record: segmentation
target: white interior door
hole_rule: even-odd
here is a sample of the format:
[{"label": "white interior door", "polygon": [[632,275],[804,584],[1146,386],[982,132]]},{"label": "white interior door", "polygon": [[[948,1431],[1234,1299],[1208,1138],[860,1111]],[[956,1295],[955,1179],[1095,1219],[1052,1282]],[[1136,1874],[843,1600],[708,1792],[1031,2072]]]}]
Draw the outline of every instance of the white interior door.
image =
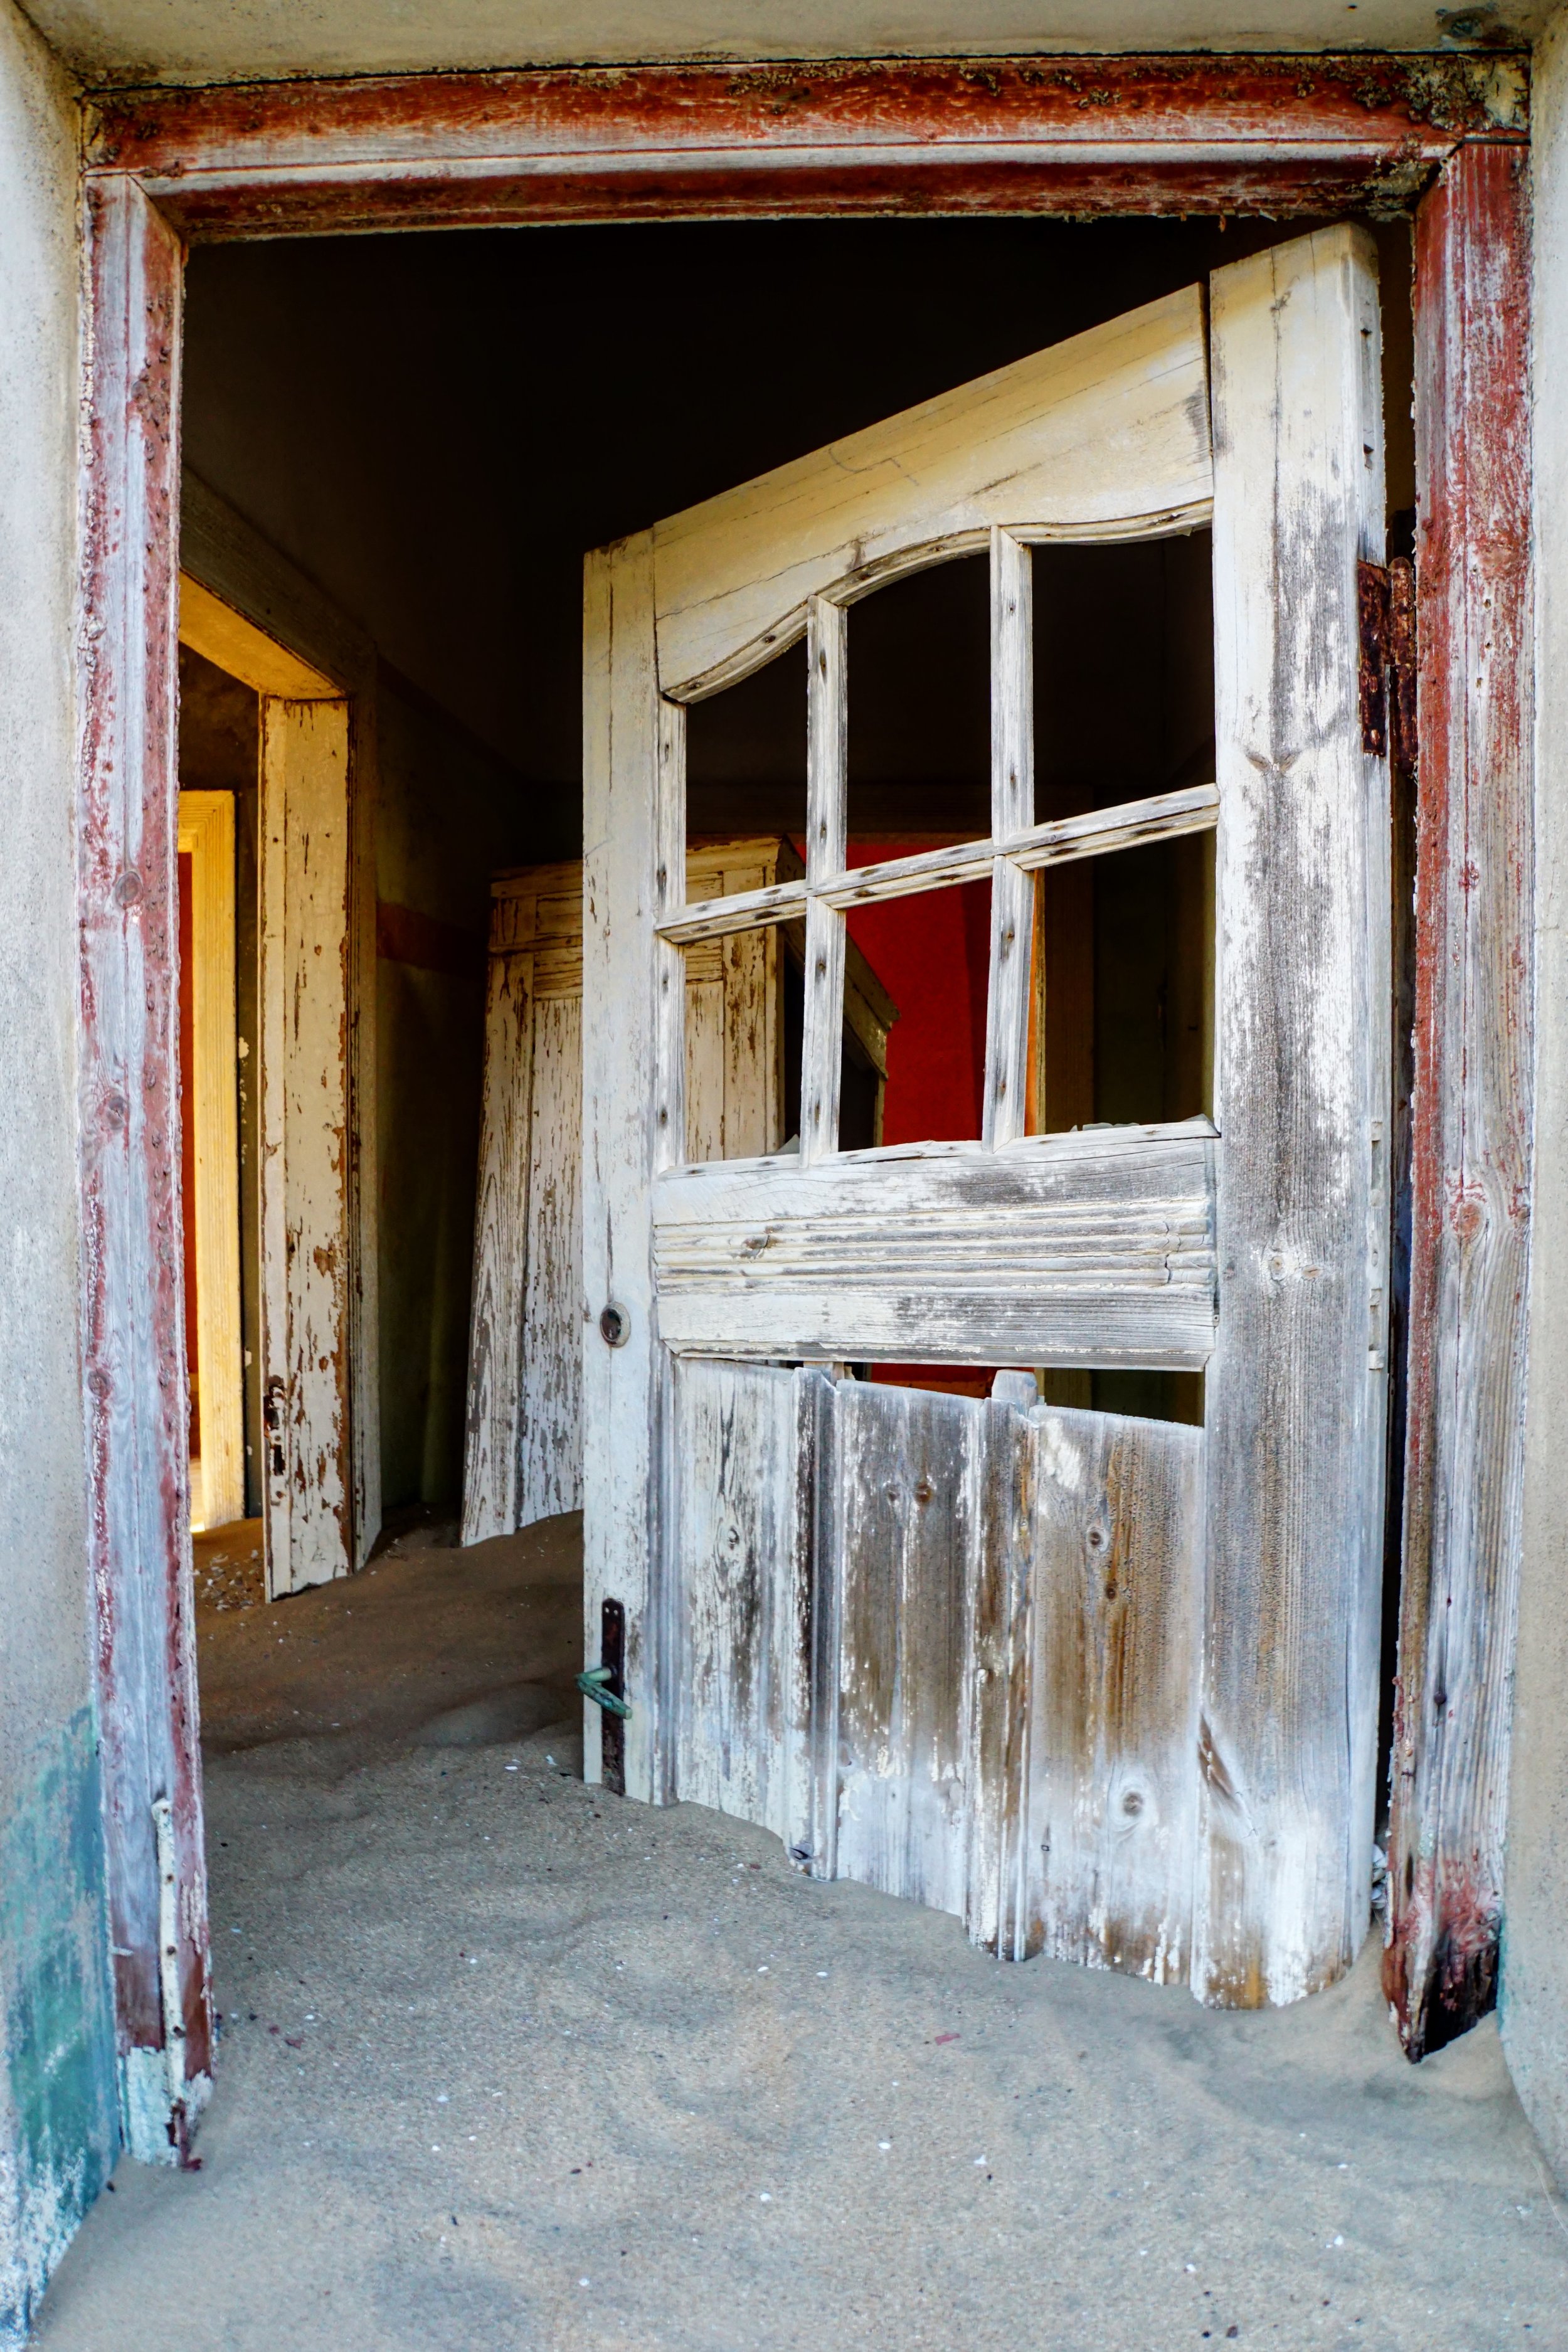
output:
[{"label": "white interior door", "polygon": [[[587,1769],[646,1800],[694,1799],[771,1825],[814,1874],[847,1875],[953,1910],[991,1948],[1123,1966],[1237,2005],[1297,1998],[1346,1966],[1368,1920],[1381,1550],[1387,1060],[1386,772],[1361,745],[1355,564],[1384,553],[1380,352],[1374,247],[1343,226],[1237,264],[1192,287],[807,457],[590,557],[585,596],[584,1370],[587,1643],[630,1716],[587,1708]],[[1026,1132],[1038,872],[1194,830],[1215,830],[1215,1118],[1052,1135]],[[1035,821],[1031,551],[1043,543],[1213,531],[1216,764],[1212,781],[1062,822]],[[992,580],[992,815],[988,838],[854,870],[846,866],[847,611],[905,572],[984,549]],[[983,1135],[976,1141],[840,1152],[837,1108],[847,910],[858,903],[988,877],[992,926]],[[686,898],[684,710],[805,634],[810,680],[806,872],[801,881],[695,906]],[[806,981],[798,1150],[745,1160],[687,1161],[682,957],[691,943],[805,919]],[[1036,1367],[1202,1371],[1203,1427],[1036,1402]],[[985,1400],[840,1378],[865,1359],[1007,1367]]]}]

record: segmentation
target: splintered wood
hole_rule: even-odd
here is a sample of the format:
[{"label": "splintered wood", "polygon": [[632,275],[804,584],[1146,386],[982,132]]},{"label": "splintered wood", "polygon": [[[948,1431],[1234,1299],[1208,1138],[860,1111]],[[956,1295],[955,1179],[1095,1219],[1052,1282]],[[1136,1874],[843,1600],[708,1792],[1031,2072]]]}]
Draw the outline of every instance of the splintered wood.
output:
[{"label": "splintered wood", "polygon": [[1186,1983],[1191,1963],[1202,1614],[1202,1431],[1176,1424],[916,1391],[766,1366],[682,1363],[675,1379],[679,1580],[674,1600],[680,1643],[674,1793],[771,1827],[816,1875],[845,1877],[964,1916],[974,1940],[1014,1958],[1037,1952]]}]

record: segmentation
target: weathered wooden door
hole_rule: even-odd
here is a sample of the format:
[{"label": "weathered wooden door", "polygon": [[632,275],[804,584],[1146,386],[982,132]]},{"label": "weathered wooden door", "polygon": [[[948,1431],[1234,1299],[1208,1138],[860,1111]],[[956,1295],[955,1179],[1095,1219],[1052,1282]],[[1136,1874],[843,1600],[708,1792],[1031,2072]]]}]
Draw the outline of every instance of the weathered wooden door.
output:
[{"label": "weathered wooden door", "polygon": [[[814,1874],[848,1875],[952,1910],[991,1948],[1119,1965],[1238,2005],[1289,2000],[1333,1979],[1355,1952],[1368,1917],[1377,1707],[1388,1062],[1386,772],[1362,739],[1355,566],[1384,552],[1380,336],[1373,247],[1343,226],[1239,262],[1195,286],[994,373],[595,553],[586,575],[584,972],[585,1525],[589,1662],[609,1665],[630,1717],[587,1710],[587,1769],[648,1801],[690,1798],[770,1825]],[[1214,1119],[1035,1135],[1026,1116],[1039,870],[1205,827],[1215,839]],[[1213,530],[1215,781],[1056,824],[1035,821],[1031,550],[1045,542],[1152,537]],[[900,573],[988,547],[992,615],[991,837],[868,868],[846,869],[847,609]],[[993,908],[983,1136],[973,1143],[839,1152],[837,1096],[847,908],[984,876]],[[798,883],[702,906],[685,903],[684,708],[757,667],[805,631],[810,676],[806,874]],[[687,1162],[681,960],[691,943],[804,917],[807,947],[799,1150],[753,1160]],[[1202,1427],[1037,1402],[1034,1367],[1201,1370]],[[840,1378],[862,1360],[1009,1367],[984,1400]]]}]

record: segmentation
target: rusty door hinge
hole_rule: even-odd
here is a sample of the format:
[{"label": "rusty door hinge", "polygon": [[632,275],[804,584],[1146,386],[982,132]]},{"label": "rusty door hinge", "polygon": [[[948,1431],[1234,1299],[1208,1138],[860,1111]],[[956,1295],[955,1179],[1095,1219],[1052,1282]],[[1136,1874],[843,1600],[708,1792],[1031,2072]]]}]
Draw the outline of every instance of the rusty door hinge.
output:
[{"label": "rusty door hinge", "polygon": [[1401,772],[1414,773],[1416,758],[1416,627],[1414,563],[1409,557],[1395,557],[1385,567],[1362,562],[1357,568],[1360,710],[1363,751],[1371,756],[1387,756]]}]

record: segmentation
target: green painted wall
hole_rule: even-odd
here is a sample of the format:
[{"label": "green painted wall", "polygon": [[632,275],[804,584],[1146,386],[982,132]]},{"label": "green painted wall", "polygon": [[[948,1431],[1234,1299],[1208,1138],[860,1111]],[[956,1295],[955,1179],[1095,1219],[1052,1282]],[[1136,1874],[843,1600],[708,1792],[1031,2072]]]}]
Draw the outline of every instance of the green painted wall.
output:
[{"label": "green painted wall", "polygon": [[21,2345],[53,2268],[112,2168],[119,2145],[113,2025],[103,1886],[103,1855],[96,1740],[89,1709],[83,1707],[55,1739],[41,1744],[31,1778],[0,1834],[0,1996],[3,2000],[4,2122],[0,2128],[0,2345]]}]

